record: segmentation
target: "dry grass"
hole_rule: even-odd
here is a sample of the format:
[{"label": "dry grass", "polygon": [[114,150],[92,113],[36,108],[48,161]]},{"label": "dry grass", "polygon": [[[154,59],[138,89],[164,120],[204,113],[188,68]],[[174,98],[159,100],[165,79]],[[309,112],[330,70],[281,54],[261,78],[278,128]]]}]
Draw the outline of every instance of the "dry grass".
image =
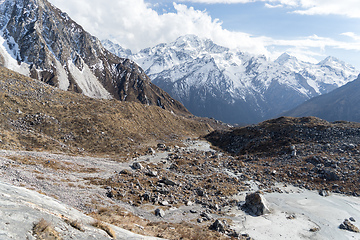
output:
[{"label": "dry grass", "polygon": [[108,225],[103,222],[99,221],[95,221],[95,222],[91,224],[91,225],[104,231],[111,237],[114,238],[116,238],[116,235],[113,229]]},{"label": "dry grass", "polygon": [[72,227],[80,231],[85,232],[85,230],[82,224],[81,222],[80,224],[80,222],[76,220],[64,219],[64,221],[70,225]]},{"label": "dry grass", "polygon": [[60,240],[61,238],[58,232],[55,231],[51,224],[44,219],[42,219],[38,222],[34,223],[33,228],[33,235],[39,240]]},{"label": "dry grass", "polygon": [[98,219],[98,221],[107,222],[113,225],[126,229],[135,233],[144,235],[164,238],[172,240],[176,240],[180,239],[187,240],[224,240],[229,238],[216,232],[209,230],[207,226],[199,226],[195,224],[185,222],[177,223],[151,222],[142,218],[136,216],[122,208],[118,207],[110,207],[106,208],[102,207],[97,211],[90,214],[93,218]]},{"label": "dry grass", "polygon": [[106,100],[92,99],[79,94],[60,90],[0,67],[0,107],[0,140],[1,138],[0,148],[7,149],[36,150],[58,151],[77,154],[87,152],[99,154],[110,154],[118,156],[129,157],[133,156],[135,151],[140,152],[147,150],[146,143],[163,142],[177,142],[182,138],[190,136],[197,137],[206,133],[212,129],[207,123],[202,123],[193,119],[188,119],[157,107],[128,102],[122,102],[115,100]]}]

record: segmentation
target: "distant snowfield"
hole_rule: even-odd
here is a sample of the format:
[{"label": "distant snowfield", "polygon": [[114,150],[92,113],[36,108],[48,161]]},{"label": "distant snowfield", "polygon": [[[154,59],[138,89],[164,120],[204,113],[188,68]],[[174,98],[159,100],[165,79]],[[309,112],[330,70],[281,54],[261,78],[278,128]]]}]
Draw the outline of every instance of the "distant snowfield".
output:
[{"label": "distant snowfield", "polygon": [[[355,233],[339,229],[339,225],[346,219],[352,217],[357,221],[352,223],[360,228],[360,198],[334,194],[327,197],[322,197],[316,192],[290,187],[282,188],[285,193],[271,193],[265,194],[265,198],[272,213],[258,217],[254,217],[246,214],[240,210],[233,210],[232,214],[235,214],[233,221],[235,229],[242,233],[247,233],[254,239],[258,240],[277,239],[275,240],[289,239],[293,240],[300,239],[328,240],[333,239],[335,240],[360,239],[360,233]],[[238,200],[244,200],[246,194],[241,194]],[[310,232],[311,228],[319,228],[318,232]]]},{"label": "distant snowfield", "polygon": [[[58,231],[63,239],[83,239],[94,240],[111,239],[105,232],[89,225],[96,220],[56,200],[33,191],[23,188],[0,182],[0,240],[14,239],[18,240],[29,239],[36,239],[32,234],[33,224],[43,218],[53,226],[56,231]],[[116,239],[131,240],[146,239],[158,239],[151,237],[147,237],[135,234],[123,229],[111,225],[117,237]],[[82,232],[72,227],[68,224],[64,222],[64,218],[81,222],[86,232]]]}]

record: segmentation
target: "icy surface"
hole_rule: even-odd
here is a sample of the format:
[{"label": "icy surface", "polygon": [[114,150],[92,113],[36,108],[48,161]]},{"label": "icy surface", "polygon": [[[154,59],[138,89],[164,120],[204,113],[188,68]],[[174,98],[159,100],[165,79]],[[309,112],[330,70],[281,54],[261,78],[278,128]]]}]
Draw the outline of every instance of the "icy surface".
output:
[{"label": "icy surface", "polygon": [[[327,197],[320,196],[317,192],[299,189],[294,187],[282,188],[285,193],[269,193],[264,195],[270,209],[271,213],[258,217],[250,216],[236,209],[231,213],[235,214],[233,225],[239,232],[245,232],[255,239],[259,240],[276,239],[280,240],[285,239],[312,239],[323,240],[334,239],[339,240],[356,239],[360,239],[360,234],[339,229],[339,225],[346,219],[352,217],[357,221],[353,224],[358,225],[360,218],[360,198],[334,194]],[[245,199],[245,193],[240,197],[240,201]],[[319,229],[313,232],[309,229]]]}]

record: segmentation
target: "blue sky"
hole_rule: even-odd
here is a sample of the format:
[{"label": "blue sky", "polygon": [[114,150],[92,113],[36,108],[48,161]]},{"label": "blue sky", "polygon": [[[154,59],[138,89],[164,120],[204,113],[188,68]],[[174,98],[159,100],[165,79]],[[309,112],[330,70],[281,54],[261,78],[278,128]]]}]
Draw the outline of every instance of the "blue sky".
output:
[{"label": "blue sky", "polygon": [[118,1],[110,0],[97,1],[93,0],[78,0],[74,2],[70,0],[49,0],[67,13],[87,30],[101,39],[110,39],[135,52],[143,48],[153,46],[159,43],[174,41],[177,37],[187,34],[195,34],[205,38],[209,38],[218,44],[255,54],[263,54],[274,59],[284,51],[305,61],[317,62],[331,55],[351,64],[360,70],[360,2],[356,0],[218,0],[122,0]]}]

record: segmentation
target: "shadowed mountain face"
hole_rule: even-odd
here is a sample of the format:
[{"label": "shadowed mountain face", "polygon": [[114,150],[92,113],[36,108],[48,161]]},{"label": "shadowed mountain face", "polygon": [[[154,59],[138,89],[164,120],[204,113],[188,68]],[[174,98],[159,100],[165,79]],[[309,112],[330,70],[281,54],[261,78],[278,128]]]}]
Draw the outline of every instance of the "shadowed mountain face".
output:
[{"label": "shadowed mountain face", "polygon": [[345,85],[329,93],[312,99],[308,101],[296,108],[285,113],[284,115],[287,116],[301,117],[304,116],[315,116],[324,119],[328,121],[336,121],[340,120],[349,121],[360,122],[360,95],[359,97],[360,89],[360,75],[356,80]]},{"label": "shadowed mountain face", "polygon": [[64,90],[69,90],[81,93],[89,97],[110,99],[114,98],[119,100],[134,101],[150,105],[156,105],[175,112],[189,113],[180,103],[173,99],[165,92],[153,84],[141,68],[131,60],[120,58],[107,51],[96,37],[92,36],[66,14],[62,12],[45,0],[5,0],[0,6],[0,44],[0,64],[6,67]]}]

